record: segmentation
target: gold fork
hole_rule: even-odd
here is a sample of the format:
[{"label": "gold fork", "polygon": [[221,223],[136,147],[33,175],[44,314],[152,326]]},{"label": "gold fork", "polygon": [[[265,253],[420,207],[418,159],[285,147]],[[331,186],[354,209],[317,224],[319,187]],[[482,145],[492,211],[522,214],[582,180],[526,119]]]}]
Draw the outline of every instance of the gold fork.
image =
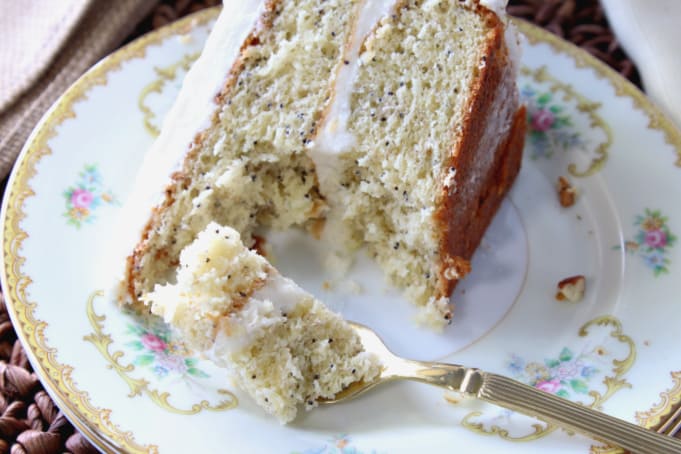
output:
[{"label": "gold fork", "polygon": [[339,393],[332,399],[323,400],[319,403],[328,404],[335,403],[354,398],[381,383],[402,379],[413,380],[442,387],[449,390],[459,392],[542,420],[570,431],[581,433],[599,441],[637,453],[656,454],[681,453],[681,440],[645,429],[639,426],[545,392],[506,377],[472,368],[451,364],[413,361],[398,357],[389,350],[377,334],[367,327],[350,321],[351,326],[360,337],[366,351],[376,354],[380,359],[383,366],[380,375],[371,382],[356,382]]}]

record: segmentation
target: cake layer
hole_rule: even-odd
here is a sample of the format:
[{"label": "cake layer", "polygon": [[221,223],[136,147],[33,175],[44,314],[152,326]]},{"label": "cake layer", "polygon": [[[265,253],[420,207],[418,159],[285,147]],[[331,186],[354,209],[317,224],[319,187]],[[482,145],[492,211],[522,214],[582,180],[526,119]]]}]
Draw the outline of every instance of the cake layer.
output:
[{"label": "cake layer", "polygon": [[[318,191],[314,165],[304,151],[306,145],[315,135],[325,107],[331,96],[333,79],[337,67],[342,64],[342,50],[350,33],[358,2],[335,0],[270,0],[256,25],[242,44],[238,55],[227,74],[223,89],[212,100],[210,124],[197,132],[192,143],[184,144],[187,149],[181,169],[174,173],[160,204],[155,207],[138,244],[127,265],[127,292],[132,301],[153,288],[154,284],[170,281],[180,252],[212,220],[235,227],[248,242],[255,226],[283,228],[293,225],[306,225],[322,215],[325,204]],[[192,67],[187,79],[197,81],[196,73],[211,72],[210,61],[233,58],[230,46],[218,43],[206,47],[199,66]],[[167,144],[162,140],[155,144],[152,154],[162,155]],[[194,86],[185,84],[180,97],[189,96]],[[164,130],[175,128],[180,120],[164,123]],[[229,27],[221,18],[217,26]],[[230,52],[220,53],[229,46]]]},{"label": "cake layer", "polygon": [[293,419],[299,406],[314,407],[320,398],[330,398],[353,382],[364,379],[369,380],[379,373],[378,359],[364,352],[358,336],[342,319],[291,281],[283,277],[262,257],[244,246],[237,231],[211,222],[197,239],[182,251],[175,284],[157,285],[154,291],[145,295],[144,299],[154,314],[161,316],[180,333],[187,346],[206,355],[218,365],[230,369],[240,385],[267,411],[286,423]]},{"label": "cake layer", "polygon": [[332,237],[346,236],[346,241],[337,243],[356,247],[364,243],[394,284],[405,289],[409,298],[424,308],[421,319],[440,327],[452,318],[448,299],[454,285],[469,269],[468,262],[519,168],[522,145],[523,124],[513,120],[519,117],[514,65],[505,42],[504,25],[497,15],[473,2],[411,0],[401,2],[375,25],[371,33],[346,57],[347,67],[355,69],[353,90],[347,102],[349,115],[328,116],[321,131],[332,130],[343,140],[314,142],[310,147],[319,173],[320,163],[334,162],[333,177],[321,181],[321,189],[331,207],[330,224],[345,223],[344,233],[334,224]]},{"label": "cake layer", "polygon": [[[525,129],[515,82],[517,43],[513,32],[486,4],[499,12],[500,0],[335,0],[268,0],[256,25],[243,42],[220,91],[210,102],[211,122],[197,131],[183,158],[182,168],[174,173],[161,202],[155,207],[138,244],[128,259],[125,281],[128,300],[135,301],[159,283],[172,282],[180,253],[211,220],[235,228],[250,246],[255,228],[285,228],[298,225],[322,234],[335,264],[348,265],[353,252],[364,244],[386,272],[388,278],[421,308],[420,319],[435,327],[442,327],[452,319],[449,297],[457,281],[470,270],[469,261],[519,169]],[[236,22],[237,30],[228,35],[222,28],[231,26],[223,11],[199,63],[191,70],[179,99],[189,99],[201,73],[212,72],[209,62],[234,53],[233,37],[243,33],[250,16],[244,12]],[[174,109],[161,136],[183,121]],[[160,154],[167,141],[159,140],[151,153]],[[259,6],[257,1],[242,9],[250,11]]]}]

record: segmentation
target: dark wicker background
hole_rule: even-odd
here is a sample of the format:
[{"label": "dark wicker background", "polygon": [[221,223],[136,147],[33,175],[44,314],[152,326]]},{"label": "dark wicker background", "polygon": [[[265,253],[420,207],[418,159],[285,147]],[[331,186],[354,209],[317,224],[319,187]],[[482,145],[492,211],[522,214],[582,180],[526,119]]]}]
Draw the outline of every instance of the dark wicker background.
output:
[{"label": "dark wicker background", "polygon": [[[7,314],[4,302],[0,293],[0,454],[9,453],[51,454],[60,452],[89,453],[97,452],[69,423],[45,392],[33,371],[17,338]],[[510,0],[509,13],[535,23],[574,43],[608,64],[636,84],[640,83],[635,67],[623,52],[608,25],[602,9],[597,0]],[[128,41],[152,29],[157,28],[198,10],[219,4],[220,0],[162,0],[152,13],[130,37]]]}]

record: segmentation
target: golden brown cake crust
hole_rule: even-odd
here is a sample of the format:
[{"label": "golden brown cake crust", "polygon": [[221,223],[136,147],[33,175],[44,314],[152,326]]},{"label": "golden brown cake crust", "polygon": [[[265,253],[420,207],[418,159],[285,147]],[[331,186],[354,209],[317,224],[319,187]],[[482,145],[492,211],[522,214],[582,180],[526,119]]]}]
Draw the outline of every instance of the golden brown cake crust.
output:
[{"label": "golden brown cake crust", "polygon": [[[126,286],[124,290],[131,303],[137,304],[141,295],[141,291],[135,287],[140,270],[140,264],[143,258],[148,254],[150,249],[148,241],[151,232],[160,222],[161,213],[166,210],[175,202],[175,195],[176,191],[187,188],[192,162],[196,157],[201,144],[206,138],[205,132],[201,131],[196,134],[192,144],[184,157],[182,170],[173,173],[165,190],[162,202],[153,209],[149,219],[142,231],[141,237],[133,252],[126,258],[125,280]],[[233,64],[222,88],[215,99],[217,105],[221,105],[225,100],[228,94],[232,89],[239,73],[243,68],[243,53],[250,46],[258,44],[260,33],[272,26],[272,22],[278,6],[282,0],[268,0],[262,14],[257,23],[241,47],[239,57]],[[169,255],[165,248],[155,252],[155,259],[169,261]],[[219,112],[216,111],[210,123],[215,124],[219,122]],[[179,262],[175,259],[171,265],[176,267]]]},{"label": "golden brown cake crust", "polygon": [[[496,15],[484,8],[477,6],[478,12],[485,16],[491,29],[487,38],[488,45],[482,54],[482,63],[479,76],[472,87],[471,102],[466,110],[459,138],[451,154],[447,169],[456,169],[456,190],[443,185],[435,217],[441,233],[440,241],[439,296],[449,297],[459,279],[463,277],[470,267],[467,263],[471,258],[520,169],[525,132],[525,109],[518,103],[514,72],[509,68],[508,51],[504,39],[504,26]],[[485,126],[493,120],[504,120],[511,125],[508,134],[497,146],[492,161],[485,163],[479,158],[489,152],[485,148],[486,134],[497,134],[497,131],[486,131]],[[499,111],[494,104],[499,93],[515,99]],[[504,94],[504,86],[510,87]]]}]

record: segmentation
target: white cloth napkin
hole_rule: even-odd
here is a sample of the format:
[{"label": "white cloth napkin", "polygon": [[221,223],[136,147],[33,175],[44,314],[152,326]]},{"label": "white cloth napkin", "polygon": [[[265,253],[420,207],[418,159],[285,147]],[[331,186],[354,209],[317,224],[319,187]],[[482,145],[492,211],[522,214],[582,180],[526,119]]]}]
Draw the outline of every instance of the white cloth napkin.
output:
[{"label": "white cloth napkin", "polygon": [[681,127],[681,23],[681,0],[601,0],[611,25],[619,41],[637,66],[647,95],[657,104]]}]

